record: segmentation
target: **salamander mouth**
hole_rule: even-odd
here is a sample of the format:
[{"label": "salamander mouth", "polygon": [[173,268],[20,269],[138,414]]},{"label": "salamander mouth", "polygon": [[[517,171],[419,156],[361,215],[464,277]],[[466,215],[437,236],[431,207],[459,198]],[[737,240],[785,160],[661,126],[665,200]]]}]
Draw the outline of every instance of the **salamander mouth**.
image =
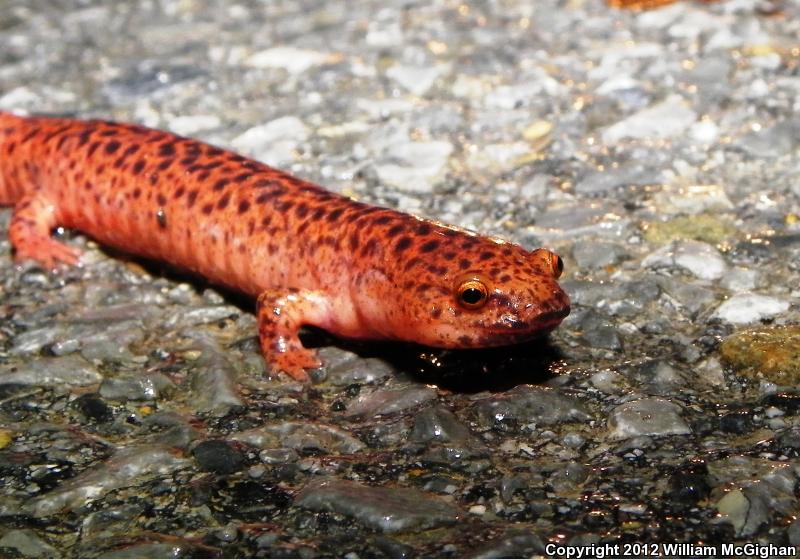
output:
[{"label": "salamander mouth", "polygon": [[490,327],[484,330],[484,334],[478,338],[477,345],[486,347],[512,345],[540,337],[545,335],[557,327],[570,312],[570,307],[568,306],[541,314],[529,321],[513,320],[506,320],[499,324]]}]

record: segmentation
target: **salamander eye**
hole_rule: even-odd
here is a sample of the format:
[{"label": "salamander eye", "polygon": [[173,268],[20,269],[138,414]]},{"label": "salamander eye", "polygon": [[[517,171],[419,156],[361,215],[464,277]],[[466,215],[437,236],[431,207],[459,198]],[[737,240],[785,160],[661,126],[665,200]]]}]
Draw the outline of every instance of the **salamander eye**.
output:
[{"label": "salamander eye", "polygon": [[483,307],[487,301],[489,291],[485,283],[475,277],[471,277],[460,282],[456,289],[456,297],[459,304],[463,307],[469,309],[477,309]]},{"label": "salamander eye", "polygon": [[539,254],[543,255],[547,266],[548,266],[553,277],[557,279],[562,275],[564,266],[563,261],[560,256],[544,248],[534,250],[532,254]]},{"label": "salamander eye", "polygon": [[563,261],[561,257],[551,252],[551,258],[550,260],[554,278],[558,279],[562,275],[564,266]]}]

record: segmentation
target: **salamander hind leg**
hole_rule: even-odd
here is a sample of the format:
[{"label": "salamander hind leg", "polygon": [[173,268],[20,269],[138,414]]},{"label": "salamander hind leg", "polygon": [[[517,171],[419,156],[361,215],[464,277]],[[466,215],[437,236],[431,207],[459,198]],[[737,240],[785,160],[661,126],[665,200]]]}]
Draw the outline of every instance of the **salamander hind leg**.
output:
[{"label": "salamander hind leg", "polygon": [[19,262],[26,260],[36,261],[46,269],[53,269],[61,265],[78,265],[82,251],[66,245],[52,238],[51,231],[57,224],[56,207],[53,202],[40,193],[35,193],[21,199],[16,205],[11,220],[9,228],[9,239],[15,250],[15,260]]},{"label": "salamander hind leg", "polygon": [[302,325],[324,326],[329,315],[330,309],[326,295],[317,291],[286,288],[267,290],[258,297],[258,324],[261,349],[267,363],[272,369],[286,373],[297,381],[308,381],[309,377],[306,370],[322,367],[315,351],[303,347],[298,335],[299,330]]}]

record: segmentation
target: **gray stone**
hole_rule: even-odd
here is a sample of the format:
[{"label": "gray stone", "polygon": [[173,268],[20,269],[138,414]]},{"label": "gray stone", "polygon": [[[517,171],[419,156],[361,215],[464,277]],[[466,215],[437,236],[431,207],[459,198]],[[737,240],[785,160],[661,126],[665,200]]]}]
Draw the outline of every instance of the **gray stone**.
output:
[{"label": "gray stone", "polygon": [[404,412],[436,398],[438,391],[429,387],[416,387],[410,386],[404,388],[389,390],[377,390],[361,394],[348,405],[346,413],[347,417],[371,418],[377,416],[391,415]]},{"label": "gray stone", "polygon": [[102,375],[89,363],[78,355],[68,355],[60,358],[41,358],[18,365],[6,365],[0,368],[0,379],[5,383],[12,383],[45,386],[64,385],[73,385],[78,386],[96,384],[103,380]]},{"label": "gray stone", "polygon": [[438,526],[454,524],[460,516],[457,508],[442,500],[430,497],[414,489],[379,487],[370,487],[349,481],[337,480],[321,480],[312,482],[301,491],[296,500],[294,505],[316,511],[331,511],[351,517],[367,527],[387,533],[434,528]]},{"label": "gray stone", "polygon": [[610,432],[610,437],[616,439],[625,439],[642,436],[659,436],[692,434],[689,426],[681,416],[681,407],[666,400],[658,398],[650,398],[632,401],[621,405],[612,410],[608,420],[608,425]]},{"label": "gray stone", "polygon": [[25,529],[15,529],[7,532],[0,539],[0,548],[6,548],[13,549],[23,557],[35,559],[57,559],[63,556],[60,552],[38,536],[33,530]]},{"label": "gray stone", "polygon": [[592,418],[581,401],[577,398],[565,395],[551,389],[526,385],[521,385],[503,394],[479,400],[473,406],[474,412],[483,426],[488,427],[511,420],[521,424],[534,423],[538,425],[552,425],[565,422],[586,422]]}]

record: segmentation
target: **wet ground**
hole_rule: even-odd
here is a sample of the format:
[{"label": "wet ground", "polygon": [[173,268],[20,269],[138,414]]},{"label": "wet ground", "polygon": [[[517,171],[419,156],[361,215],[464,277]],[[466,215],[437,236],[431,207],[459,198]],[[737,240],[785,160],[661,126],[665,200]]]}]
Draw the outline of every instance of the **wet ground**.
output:
[{"label": "wet ground", "polygon": [[511,239],[529,248],[548,246],[566,258],[564,285],[574,302],[572,314],[548,339],[501,351],[447,352],[388,344],[351,345],[311,331],[305,341],[320,348],[326,364],[311,386],[267,376],[257,346],[252,303],[161,267],[112,255],[81,236],[67,232],[68,243],[88,248],[88,266],[54,275],[30,265],[15,267],[5,233],[10,211],[0,212],[0,553],[7,557],[277,557],[284,558],[527,557],[552,553],[547,544],[746,543],[800,546],[797,494],[800,468],[800,172],[800,3],[735,0],[712,4],[682,2],[644,13],[611,10],[598,0],[522,2],[278,2],[6,0],[0,10],[0,109],[140,122],[236,149],[350,196]]}]

